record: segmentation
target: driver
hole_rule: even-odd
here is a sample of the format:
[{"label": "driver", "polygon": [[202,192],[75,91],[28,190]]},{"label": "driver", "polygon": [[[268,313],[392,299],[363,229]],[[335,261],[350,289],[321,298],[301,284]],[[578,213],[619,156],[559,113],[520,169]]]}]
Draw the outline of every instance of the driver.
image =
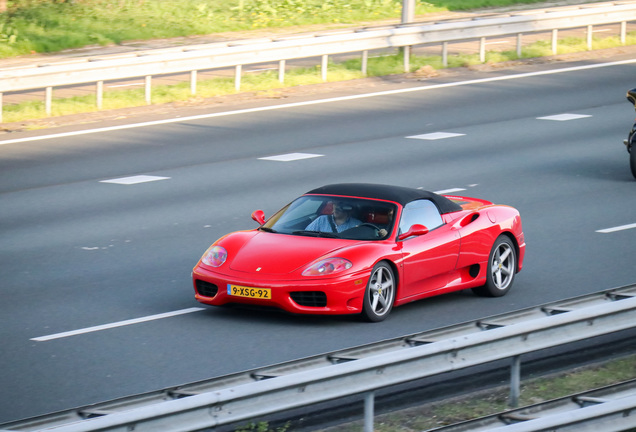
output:
[{"label": "driver", "polygon": [[385,226],[386,227],[381,228],[378,233],[378,237],[386,237],[391,226],[393,220],[394,210],[393,208],[390,208],[387,214],[387,222]]},{"label": "driver", "polygon": [[311,231],[339,233],[348,229],[353,228],[361,224],[361,221],[351,216],[353,208],[350,204],[339,202],[334,202],[333,214],[329,215],[322,215],[310,223],[306,228],[307,231]]}]

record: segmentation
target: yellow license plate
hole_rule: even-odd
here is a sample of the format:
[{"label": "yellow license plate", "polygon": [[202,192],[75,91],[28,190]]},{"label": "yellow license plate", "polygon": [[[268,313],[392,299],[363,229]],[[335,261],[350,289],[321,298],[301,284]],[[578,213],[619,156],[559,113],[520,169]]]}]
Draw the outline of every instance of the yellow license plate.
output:
[{"label": "yellow license plate", "polygon": [[227,294],[233,296],[261,299],[271,299],[271,289],[248,287],[227,284]]}]

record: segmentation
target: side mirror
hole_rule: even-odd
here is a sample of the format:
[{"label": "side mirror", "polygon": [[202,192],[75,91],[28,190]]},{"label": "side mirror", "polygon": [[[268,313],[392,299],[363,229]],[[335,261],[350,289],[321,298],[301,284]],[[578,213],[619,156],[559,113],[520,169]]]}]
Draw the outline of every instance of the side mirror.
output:
[{"label": "side mirror", "polygon": [[261,210],[257,210],[253,212],[251,216],[253,220],[260,224],[258,225],[263,225],[265,221],[265,215],[263,211]]},{"label": "side mirror", "polygon": [[403,233],[398,236],[398,240],[401,241],[412,236],[419,236],[427,234],[429,232],[428,228],[422,225],[418,224],[413,224],[410,228],[406,233]]}]

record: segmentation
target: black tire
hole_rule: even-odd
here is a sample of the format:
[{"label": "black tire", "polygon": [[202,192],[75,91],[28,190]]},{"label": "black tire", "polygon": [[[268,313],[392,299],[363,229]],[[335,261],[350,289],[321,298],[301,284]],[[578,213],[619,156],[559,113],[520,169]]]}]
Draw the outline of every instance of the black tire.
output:
[{"label": "black tire", "polygon": [[385,319],[389,314],[392,309],[395,298],[397,285],[394,273],[391,267],[386,262],[379,262],[374,266],[365,291],[362,314],[365,319],[372,322],[379,322]]},{"label": "black tire", "polygon": [[517,268],[517,256],[516,249],[512,241],[506,235],[501,235],[496,240],[489,255],[486,284],[480,287],[473,288],[474,293],[481,296],[492,297],[500,297],[506,294],[510,289],[513,283]]}]

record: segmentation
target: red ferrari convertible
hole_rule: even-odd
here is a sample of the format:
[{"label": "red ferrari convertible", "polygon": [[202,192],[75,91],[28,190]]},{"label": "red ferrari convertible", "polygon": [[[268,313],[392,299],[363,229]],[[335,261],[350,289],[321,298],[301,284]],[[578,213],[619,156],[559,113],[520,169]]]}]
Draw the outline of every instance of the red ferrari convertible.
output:
[{"label": "red ferrari convertible", "polygon": [[266,220],[262,211],[256,210],[251,216],[261,226],[257,229],[231,233],[216,241],[204,254],[193,270],[193,281],[196,299],[203,304],[222,305],[234,303],[275,307],[294,313],[323,314],[360,314],[368,320],[376,322],[386,318],[393,307],[427,297],[470,288],[478,295],[497,297],[506,294],[511,287],[516,273],[521,270],[525,251],[525,244],[520,215],[516,209],[479,199],[441,195],[417,189],[376,184],[334,184],[315,189],[301,196]]}]

